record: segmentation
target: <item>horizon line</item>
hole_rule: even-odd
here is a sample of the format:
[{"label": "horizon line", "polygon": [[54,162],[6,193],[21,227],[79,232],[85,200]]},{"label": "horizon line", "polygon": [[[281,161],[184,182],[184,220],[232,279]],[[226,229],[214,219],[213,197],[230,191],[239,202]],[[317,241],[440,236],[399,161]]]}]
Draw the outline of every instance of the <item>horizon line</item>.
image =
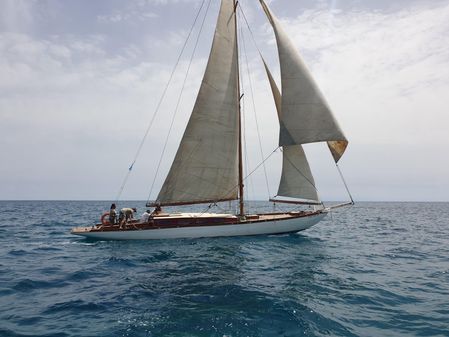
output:
[{"label": "horizon line", "polygon": [[[136,199],[124,199],[119,201],[110,199],[0,199],[0,202],[24,202],[35,201],[58,202],[119,202],[147,202],[146,200]],[[428,200],[359,200],[354,203],[366,203],[370,202],[377,203],[388,203],[386,202],[395,203],[449,203],[449,200],[436,200],[432,201]],[[255,199],[253,200],[247,200],[247,202],[263,202],[274,203],[264,199]],[[341,202],[344,200],[326,200],[322,203],[337,202]]]}]

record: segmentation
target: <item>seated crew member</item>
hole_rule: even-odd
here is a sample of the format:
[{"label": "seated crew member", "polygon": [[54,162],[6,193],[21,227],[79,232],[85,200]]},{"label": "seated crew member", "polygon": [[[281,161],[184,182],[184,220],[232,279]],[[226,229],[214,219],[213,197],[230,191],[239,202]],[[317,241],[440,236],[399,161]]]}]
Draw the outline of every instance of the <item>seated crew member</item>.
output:
[{"label": "seated crew member", "polygon": [[140,221],[142,223],[148,223],[151,215],[151,211],[150,210],[146,210],[141,216]]}]

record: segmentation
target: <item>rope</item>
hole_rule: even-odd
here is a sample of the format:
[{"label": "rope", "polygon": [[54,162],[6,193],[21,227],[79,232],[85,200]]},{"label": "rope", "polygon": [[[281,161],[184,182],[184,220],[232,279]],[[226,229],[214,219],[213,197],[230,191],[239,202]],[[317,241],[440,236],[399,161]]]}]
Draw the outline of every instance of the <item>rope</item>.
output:
[{"label": "rope", "polygon": [[[250,178],[252,174],[258,170],[264,163],[280,148],[278,147],[270,153],[270,155],[263,160],[257,167],[246,176],[243,179],[244,183],[248,178]],[[233,190],[239,186],[240,185],[236,185],[225,194],[224,195],[223,199],[225,199]]]},{"label": "rope", "polygon": [[197,21],[206,0],[203,0],[188,34],[175,64],[174,68],[173,68],[168,81],[164,89],[161,97],[157,105],[149,124],[141,141],[139,145],[133,160],[130,166],[129,165],[128,171],[117,194],[116,199],[115,197],[116,203],[120,198],[122,193],[134,166],[139,156],[144,144],[157,116],[168,89],[173,78],[175,72],[178,66],[180,61]]},{"label": "rope", "polygon": [[[243,9],[242,6],[239,6],[240,9],[245,22],[255,47],[258,51],[261,58],[263,61],[263,57],[259,47],[258,46],[253,33],[251,29],[248,21],[245,14]],[[286,155],[287,154],[283,153],[285,157],[289,162],[295,169],[297,171],[311,184],[318,194],[318,190],[314,184],[294,165]],[[322,205],[324,206],[324,204],[322,201]]]},{"label": "rope", "polygon": [[261,52],[254,37],[254,35],[251,29],[245,14],[241,5],[240,4],[239,8],[241,12],[247,27],[253,42],[260,55],[261,55]]},{"label": "rope", "polygon": [[338,164],[337,162],[336,165],[336,166],[342,180],[348,194],[350,198],[352,204],[354,205],[354,201],[352,196],[349,190],[348,186],[342,173]]},{"label": "rope", "polygon": [[[242,130],[246,130],[247,121],[246,104],[246,99],[244,94],[242,94],[241,104],[242,120]],[[245,168],[246,172],[250,172],[250,166],[248,156],[248,152],[246,132],[243,132],[244,153],[245,157]],[[250,189],[253,197],[255,196],[254,185],[252,177],[251,176],[249,184],[245,190],[247,196],[245,200],[250,200]],[[242,40],[243,29],[241,24],[239,26],[240,28],[238,32],[239,34],[240,40]],[[243,89],[245,85],[243,76],[239,76],[241,84],[241,88]],[[239,53],[239,64],[242,64],[241,57],[242,59],[242,53]],[[250,204],[246,203],[247,210]],[[241,16],[238,16],[239,20],[241,20]]]},{"label": "rope", "polygon": [[194,48],[191,55],[186,73],[183,82],[180,94],[178,97],[176,105],[171,121],[167,136],[166,137],[164,145],[157,167],[156,172],[153,179],[148,197],[147,202],[151,199],[151,197],[157,177],[158,176],[161,164],[164,157],[168,142],[170,136],[172,131],[175,119],[179,110],[180,103],[191,67],[198,45],[198,44],[204,25],[210,6],[212,0],[209,0],[197,37],[195,43]]},{"label": "rope", "polygon": [[[259,125],[257,115],[256,107],[252,82],[252,78],[250,72],[248,58],[245,41],[244,34],[242,34],[242,41],[243,49],[245,56],[247,75],[248,73],[249,84],[251,95],[255,121],[257,131],[259,146],[262,161],[264,157],[265,157],[263,151],[261,138]],[[267,170],[266,169],[265,162],[263,162],[263,166],[265,178],[266,186],[268,194],[268,199],[271,195],[269,186]]]},{"label": "rope", "polygon": [[313,182],[306,177],[301,171],[301,170],[297,168],[294,164],[289,158],[283,150],[283,155],[287,160],[300,175],[310,183],[317,193],[319,193],[318,190]]}]

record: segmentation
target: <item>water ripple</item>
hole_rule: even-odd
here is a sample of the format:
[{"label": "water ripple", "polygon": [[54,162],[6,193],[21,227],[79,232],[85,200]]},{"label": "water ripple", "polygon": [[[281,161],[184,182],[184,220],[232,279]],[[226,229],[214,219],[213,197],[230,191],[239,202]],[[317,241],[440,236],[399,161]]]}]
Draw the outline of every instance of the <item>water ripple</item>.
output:
[{"label": "water ripple", "polygon": [[[0,336],[81,336],[326,336],[448,336],[449,326],[449,237],[449,204],[383,203],[361,203],[347,212],[337,211],[311,230],[301,234],[259,237],[137,242],[91,241],[70,236],[69,231],[72,226],[90,224],[93,217],[109,207],[109,202],[0,202],[0,290]],[[259,204],[261,209],[272,210],[271,205]],[[129,203],[142,209],[143,203]],[[69,211],[76,209],[77,215]]]}]

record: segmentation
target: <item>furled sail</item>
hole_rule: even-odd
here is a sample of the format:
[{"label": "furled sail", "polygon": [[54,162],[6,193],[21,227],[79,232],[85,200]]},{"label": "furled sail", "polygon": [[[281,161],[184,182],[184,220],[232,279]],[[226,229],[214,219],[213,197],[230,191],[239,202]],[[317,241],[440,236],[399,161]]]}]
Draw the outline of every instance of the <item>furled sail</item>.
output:
[{"label": "furled sail", "polygon": [[[283,162],[281,179],[277,195],[277,197],[284,197],[309,200],[315,202],[319,200],[311,170],[304,151],[302,145],[283,145]],[[281,101],[282,97],[277,85],[272,75],[265,62],[263,61],[269,81],[272,91],[281,127],[281,133],[284,126],[283,127]]]},{"label": "furled sail", "polygon": [[228,200],[234,200],[238,198],[238,154],[239,126],[238,113],[239,109],[238,68],[238,61],[234,4],[234,0],[222,0],[212,47],[205,73],[193,111],[171,168],[159,194],[156,203],[162,205],[174,205],[204,203]]},{"label": "furled sail", "polygon": [[279,21],[273,14],[264,1],[260,0],[262,6],[274,30],[276,38],[278,49],[281,68],[282,88],[282,122],[284,126],[280,134],[280,145],[298,145],[316,142],[327,141],[332,154],[336,162],[341,158],[347,146],[348,142],[327,103],[320,91],[295,47],[281,26]]}]

